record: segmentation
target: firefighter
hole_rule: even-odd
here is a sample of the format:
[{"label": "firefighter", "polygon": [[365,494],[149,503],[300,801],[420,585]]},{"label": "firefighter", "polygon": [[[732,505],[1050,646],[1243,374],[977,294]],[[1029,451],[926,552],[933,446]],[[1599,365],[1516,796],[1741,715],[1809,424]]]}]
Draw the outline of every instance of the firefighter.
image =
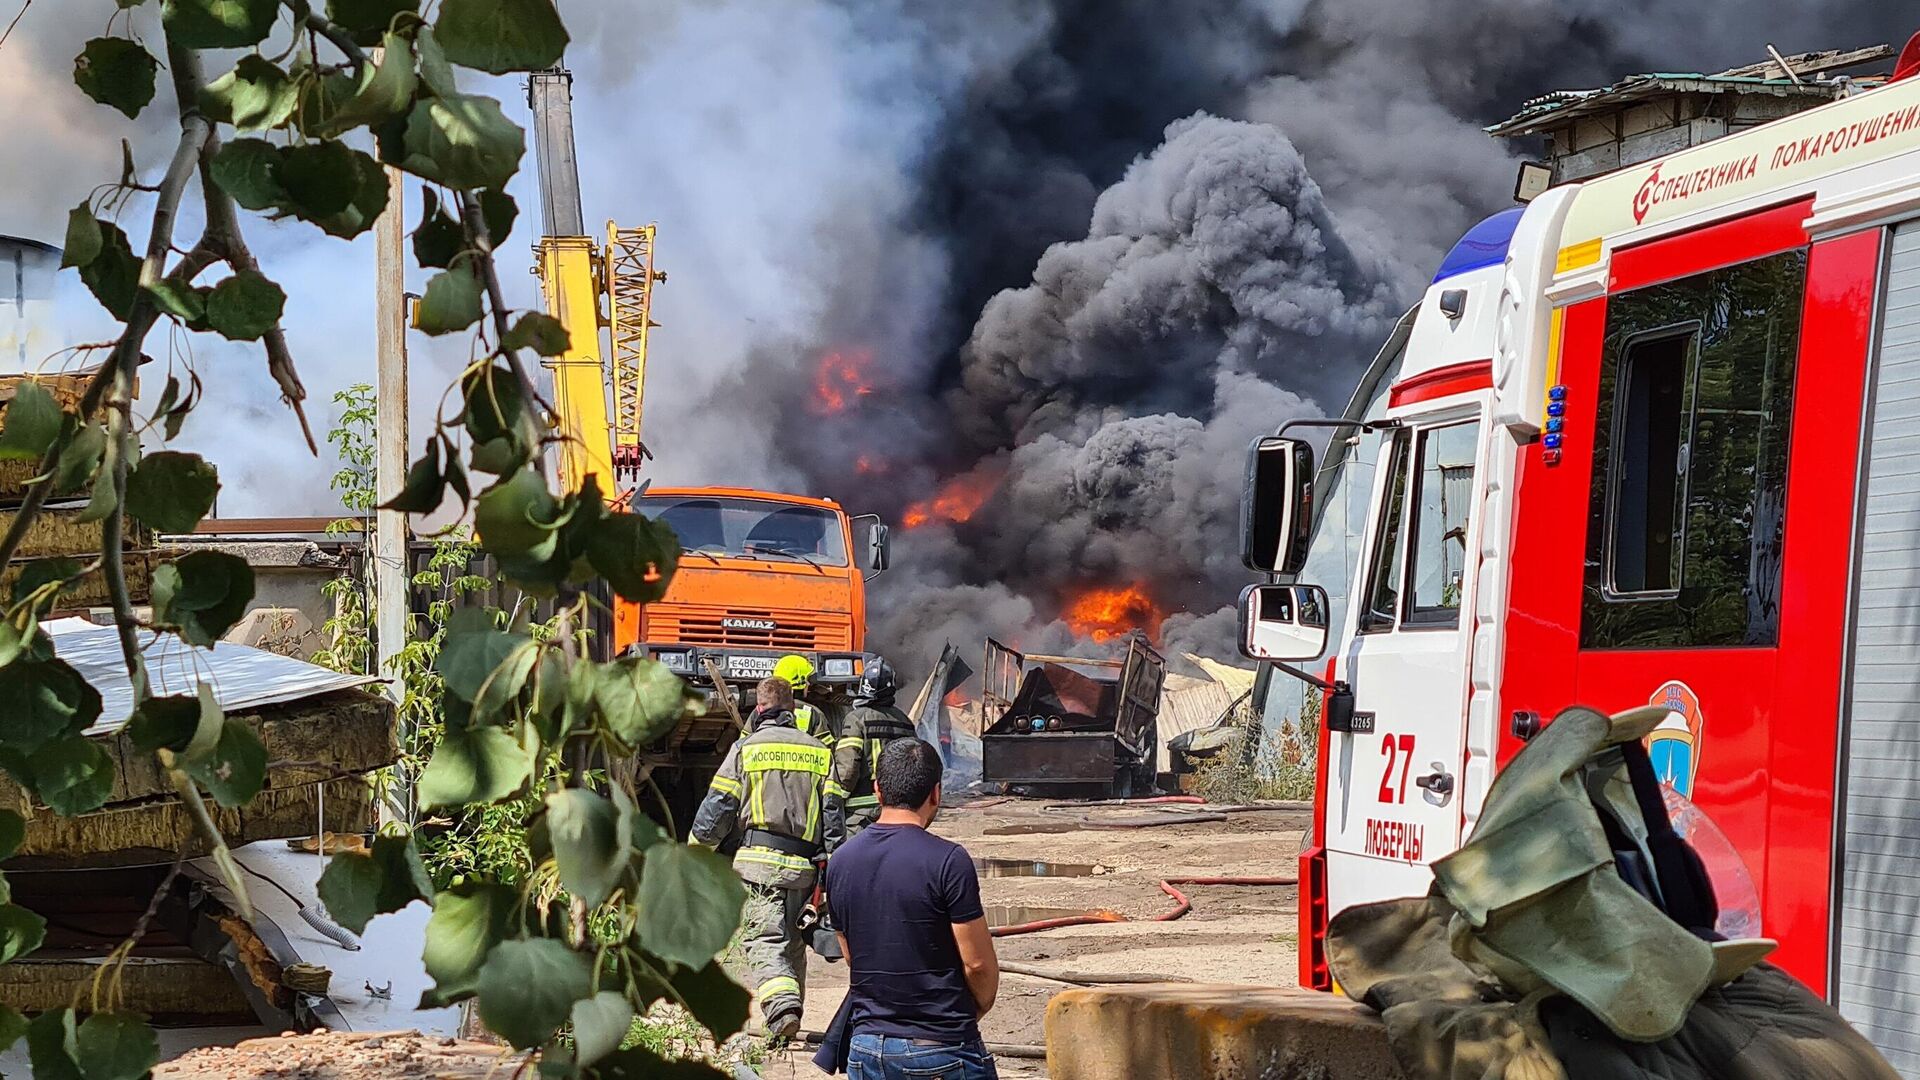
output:
[{"label": "firefighter", "polygon": [[811,735],[830,748],[834,745],[835,739],[824,709],[805,700],[816,668],[804,657],[794,653],[779,658],[774,669],[774,677],[785,680],[792,688],[794,700],[792,706],[798,730]]},{"label": "firefighter", "polygon": [[896,674],[883,658],[869,657],[863,667],[863,678],[857,687],[852,709],[843,720],[842,730],[834,748],[832,777],[846,793],[846,828],[849,838],[873,822],[880,810],[874,784],[874,769],[881,752],[890,742],[915,736],[915,728],[906,714],[895,705]]},{"label": "firefighter", "polygon": [[831,752],[819,740],[796,728],[791,685],[778,677],[762,680],[756,687],[758,728],[732,746],[693,820],[692,839],[711,848],[729,837],[737,824],[744,831],[732,863],[749,890],[744,917],[746,961],[769,1036],[788,1040],[798,1032],[802,1013],[806,956],[800,918],[813,890],[818,864],[844,836],[844,792],[831,778]]}]

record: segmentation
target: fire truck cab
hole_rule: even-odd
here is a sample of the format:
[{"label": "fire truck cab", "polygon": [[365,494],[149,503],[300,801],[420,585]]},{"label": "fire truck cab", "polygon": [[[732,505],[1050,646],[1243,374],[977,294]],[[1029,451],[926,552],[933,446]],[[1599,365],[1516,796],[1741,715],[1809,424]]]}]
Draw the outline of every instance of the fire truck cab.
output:
[{"label": "fire truck cab", "polygon": [[[1349,419],[1333,438],[1369,443],[1368,509],[1341,618],[1317,583],[1252,585],[1242,597],[1242,651],[1259,661],[1314,664],[1300,674],[1322,685],[1315,821],[1301,865],[1301,983],[1326,989],[1323,938],[1328,917],[1353,904],[1426,892],[1432,864],[1469,836],[1496,770],[1563,707],[1667,705],[1671,716],[1648,740],[1661,775],[1728,839],[1737,856],[1715,876],[1749,895],[1758,932],[1781,941],[1774,960],[1834,1003],[1908,1076],[1920,1077],[1920,257],[1920,79],[1909,78],[1911,45],[1895,78],[1878,88],[1586,182],[1565,184],[1483,222],[1456,246],[1390,346],[1395,374],[1372,413]],[[1304,432],[1289,424],[1251,449],[1242,552],[1250,568],[1290,577],[1307,562],[1315,492],[1329,487]]]}]

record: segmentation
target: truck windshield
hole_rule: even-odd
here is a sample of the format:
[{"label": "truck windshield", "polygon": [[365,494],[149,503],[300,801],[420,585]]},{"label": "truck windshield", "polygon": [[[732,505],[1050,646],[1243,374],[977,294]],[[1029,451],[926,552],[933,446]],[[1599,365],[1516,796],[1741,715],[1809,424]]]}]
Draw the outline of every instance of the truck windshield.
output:
[{"label": "truck windshield", "polygon": [[805,561],[820,565],[842,567],[848,565],[844,535],[838,515],[818,508],[751,499],[696,496],[644,496],[637,501],[640,513],[671,526],[686,551],[711,554]]}]

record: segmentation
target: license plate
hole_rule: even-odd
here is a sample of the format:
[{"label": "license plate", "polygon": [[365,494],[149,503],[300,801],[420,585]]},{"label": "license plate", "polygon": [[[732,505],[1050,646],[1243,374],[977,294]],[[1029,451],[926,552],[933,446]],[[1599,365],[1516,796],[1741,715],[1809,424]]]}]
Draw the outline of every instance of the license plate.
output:
[{"label": "license plate", "polygon": [[774,657],[743,656],[730,656],[727,665],[727,674],[729,678],[742,679],[762,679],[773,676],[776,661]]}]

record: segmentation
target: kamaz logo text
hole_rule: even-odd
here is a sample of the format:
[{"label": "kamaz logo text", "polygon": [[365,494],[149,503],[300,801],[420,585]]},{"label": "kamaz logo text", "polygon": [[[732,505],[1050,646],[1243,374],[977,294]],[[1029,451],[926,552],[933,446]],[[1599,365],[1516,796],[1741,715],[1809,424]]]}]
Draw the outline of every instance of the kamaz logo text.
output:
[{"label": "kamaz logo text", "polygon": [[727,617],[722,619],[721,625],[723,629],[739,630],[772,631],[778,629],[778,622],[769,619]]}]

